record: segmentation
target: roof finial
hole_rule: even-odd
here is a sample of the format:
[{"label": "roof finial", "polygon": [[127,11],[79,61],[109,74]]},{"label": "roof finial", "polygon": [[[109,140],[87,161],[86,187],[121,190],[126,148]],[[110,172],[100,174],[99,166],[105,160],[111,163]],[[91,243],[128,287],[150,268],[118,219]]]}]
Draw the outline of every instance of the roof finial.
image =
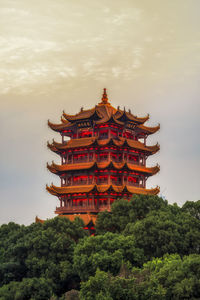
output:
[{"label": "roof finial", "polygon": [[107,94],[106,89],[105,87],[104,90],[102,97],[102,102],[103,104],[107,104],[108,102]]}]

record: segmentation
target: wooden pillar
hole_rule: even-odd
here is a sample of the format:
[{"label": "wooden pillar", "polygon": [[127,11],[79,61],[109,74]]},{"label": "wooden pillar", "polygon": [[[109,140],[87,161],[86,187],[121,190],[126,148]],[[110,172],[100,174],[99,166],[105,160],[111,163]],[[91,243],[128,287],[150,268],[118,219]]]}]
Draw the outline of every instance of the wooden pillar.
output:
[{"label": "wooden pillar", "polygon": [[112,175],[108,174],[108,185],[112,184],[111,183],[111,176]]},{"label": "wooden pillar", "polygon": [[96,206],[97,210],[99,207],[99,200],[98,195],[96,201],[97,201]]},{"label": "wooden pillar", "polygon": [[146,164],[145,163],[144,153],[142,156],[142,165]]}]

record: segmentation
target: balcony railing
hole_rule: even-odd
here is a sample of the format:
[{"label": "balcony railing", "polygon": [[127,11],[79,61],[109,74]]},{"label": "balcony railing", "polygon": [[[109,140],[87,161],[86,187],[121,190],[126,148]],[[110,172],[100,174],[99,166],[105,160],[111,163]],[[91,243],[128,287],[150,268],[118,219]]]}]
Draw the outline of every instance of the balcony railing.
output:
[{"label": "balcony railing", "polygon": [[120,181],[110,180],[110,184],[108,180],[96,180],[90,179],[92,180],[84,180],[70,183],[65,186],[74,186],[72,187],[79,186],[85,186],[94,184],[101,185],[105,185],[112,184],[110,185],[120,186],[125,185],[139,187],[143,188],[144,186],[144,184],[141,184],[133,182],[127,182],[126,180],[119,182]]},{"label": "balcony railing", "polygon": [[90,162],[94,160],[93,157],[88,157],[90,158],[83,158],[75,159],[71,160],[73,159],[67,161],[66,163],[69,164],[75,163],[73,164],[80,163],[85,163]]},{"label": "balcony railing", "polygon": [[113,185],[120,186],[122,185],[122,182],[114,181],[116,180],[111,180],[111,184]]},{"label": "balcony railing", "polygon": [[[67,164],[71,164],[84,163],[91,162],[96,160],[97,162],[101,162],[108,161],[109,159],[109,157],[100,157],[102,158],[98,157],[99,158],[95,159],[91,157],[89,159],[87,158],[74,159],[73,161],[71,160],[67,160],[69,161],[65,163]],[[131,164],[145,166],[145,163],[140,162],[129,159],[125,159],[127,158],[123,159],[125,160],[119,159],[112,157],[110,160],[117,163],[121,163],[122,161],[126,161],[126,162]]]},{"label": "balcony railing", "polygon": [[108,180],[98,180],[94,182],[97,184],[100,185],[107,185],[108,184]]},{"label": "balcony railing", "polygon": [[96,205],[80,206],[81,205],[75,206],[69,206],[69,205],[62,207],[56,207],[56,212],[59,213],[72,213],[77,212],[75,213],[82,212],[88,212],[88,211],[92,212],[96,212],[106,210],[110,211],[110,205],[108,204],[106,205]]},{"label": "balcony railing", "polygon": [[131,182],[127,182],[126,185],[132,186],[139,187],[139,184],[137,183]]},{"label": "balcony railing", "polygon": [[97,159],[97,163],[98,162],[108,161],[110,159],[107,157],[98,157]]},{"label": "balcony railing", "polygon": [[75,181],[71,183],[69,183],[69,186],[73,186],[88,185],[92,184],[95,182],[91,179],[87,180],[85,180]]},{"label": "balcony railing", "polygon": [[95,206],[91,206],[89,205],[84,207],[82,206],[72,206],[60,207],[56,207],[56,212],[59,213],[72,213],[77,212],[75,213],[82,212],[88,212],[88,210],[91,212],[98,212],[98,208]]}]

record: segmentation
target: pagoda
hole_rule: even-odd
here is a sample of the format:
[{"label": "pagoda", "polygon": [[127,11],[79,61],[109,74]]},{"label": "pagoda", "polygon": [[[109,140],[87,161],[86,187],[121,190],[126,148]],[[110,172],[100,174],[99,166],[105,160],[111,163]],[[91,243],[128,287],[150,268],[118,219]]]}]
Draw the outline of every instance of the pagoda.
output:
[{"label": "pagoda", "polygon": [[159,186],[152,189],[146,189],[146,182],[149,176],[156,174],[159,170],[159,166],[147,167],[146,162],[147,158],[159,151],[159,145],[150,146],[146,145],[146,140],[148,136],[158,131],[161,126],[151,127],[144,126],[144,123],[149,119],[149,115],[141,118],[132,114],[130,110],[115,108],[110,104],[107,95],[105,88],[101,102],[93,108],[88,110],[81,108],[80,112],[75,115],[70,115],[63,112],[60,124],[54,124],[48,121],[48,126],[53,130],[61,134],[62,140],[61,144],[55,141],[48,143],[48,148],[60,156],[61,160],[61,164],[47,164],[47,169],[61,178],[61,186],[56,186],[52,184],[46,187],[47,191],[58,197],[60,204],[55,211],[56,214],[67,217],[72,221],[77,215],[83,220],[86,226],[95,224],[95,220],[98,213],[105,210],[110,211],[111,205],[117,198],[129,199],[136,194],[142,194],[155,195],[159,193]]}]

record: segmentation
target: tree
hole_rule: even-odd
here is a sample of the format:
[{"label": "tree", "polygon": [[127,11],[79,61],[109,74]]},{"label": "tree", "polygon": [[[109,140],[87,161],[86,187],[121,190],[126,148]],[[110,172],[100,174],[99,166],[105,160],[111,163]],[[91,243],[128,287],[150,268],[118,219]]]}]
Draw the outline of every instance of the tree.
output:
[{"label": "tree", "polygon": [[28,299],[40,300],[49,299],[52,293],[51,285],[49,281],[43,278],[24,278],[21,282],[17,282],[13,281],[6,285],[0,288],[0,299],[7,300],[15,299],[16,300],[30,300]]},{"label": "tree", "polygon": [[154,212],[149,213],[146,218],[135,223],[128,223],[124,232],[125,235],[134,235],[135,239],[135,243],[136,247],[143,249],[147,261],[153,257],[160,257],[167,253],[178,253],[182,255],[185,255],[193,253],[199,253],[200,249],[200,222],[196,219],[176,208],[176,206],[168,209],[164,211],[161,210],[156,213]]},{"label": "tree", "polygon": [[90,279],[86,282],[82,282],[81,287],[80,295],[80,299],[85,300],[95,300],[93,299],[100,300],[113,300],[111,299],[120,300],[133,300],[138,299],[135,297],[134,286],[134,279],[132,278],[125,279],[125,278],[117,276],[115,277],[111,275],[108,273],[101,271],[97,269],[95,276],[88,278]]},{"label": "tree", "polygon": [[118,273],[123,262],[127,262],[128,265],[133,265],[138,266],[142,265],[144,260],[143,255],[143,251],[135,246],[135,241],[133,236],[128,236],[126,237],[120,234],[106,233],[105,235],[93,236],[80,240],[74,251],[74,267],[76,271],[82,280],[87,280],[90,276],[95,274],[97,268],[104,271],[108,271],[115,275]]},{"label": "tree", "polygon": [[98,214],[96,225],[96,234],[103,234],[109,231],[115,233],[119,233],[123,231],[128,223],[133,223],[146,217],[149,212],[153,211],[157,211],[161,209],[166,209],[168,205],[166,201],[161,198],[157,196],[151,195],[134,195],[130,201],[122,199],[116,201],[112,204],[110,213],[106,211]]},{"label": "tree", "polygon": [[168,300],[183,299],[199,299],[200,291],[200,255],[191,255],[183,257],[183,259],[177,254],[173,254],[171,255],[166,255],[162,258],[156,258],[144,265],[142,269],[133,269],[133,275],[136,279],[137,288],[136,286],[137,293],[140,297],[141,300],[150,299],[164,299]]},{"label": "tree", "polygon": [[6,284],[12,281],[20,281],[24,278],[39,278],[41,277],[51,281],[51,285],[54,293],[59,295],[68,290],[79,287],[80,279],[73,269],[73,254],[75,246],[79,239],[88,235],[83,229],[83,222],[77,218],[73,223],[66,218],[57,217],[40,224],[32,224],[28,227],[11,224],[0,226],[0,237],[3,242],[1,246],[1,259],[0,276],[2,284]]},{"label": "tree", "polygon": [[182,208],[183,211],[188,213],[195,218],[199,220],[200,220],[200,200],[199,200],[195,202],[193,201],[189,201],[185,202],[185,203]]}]

